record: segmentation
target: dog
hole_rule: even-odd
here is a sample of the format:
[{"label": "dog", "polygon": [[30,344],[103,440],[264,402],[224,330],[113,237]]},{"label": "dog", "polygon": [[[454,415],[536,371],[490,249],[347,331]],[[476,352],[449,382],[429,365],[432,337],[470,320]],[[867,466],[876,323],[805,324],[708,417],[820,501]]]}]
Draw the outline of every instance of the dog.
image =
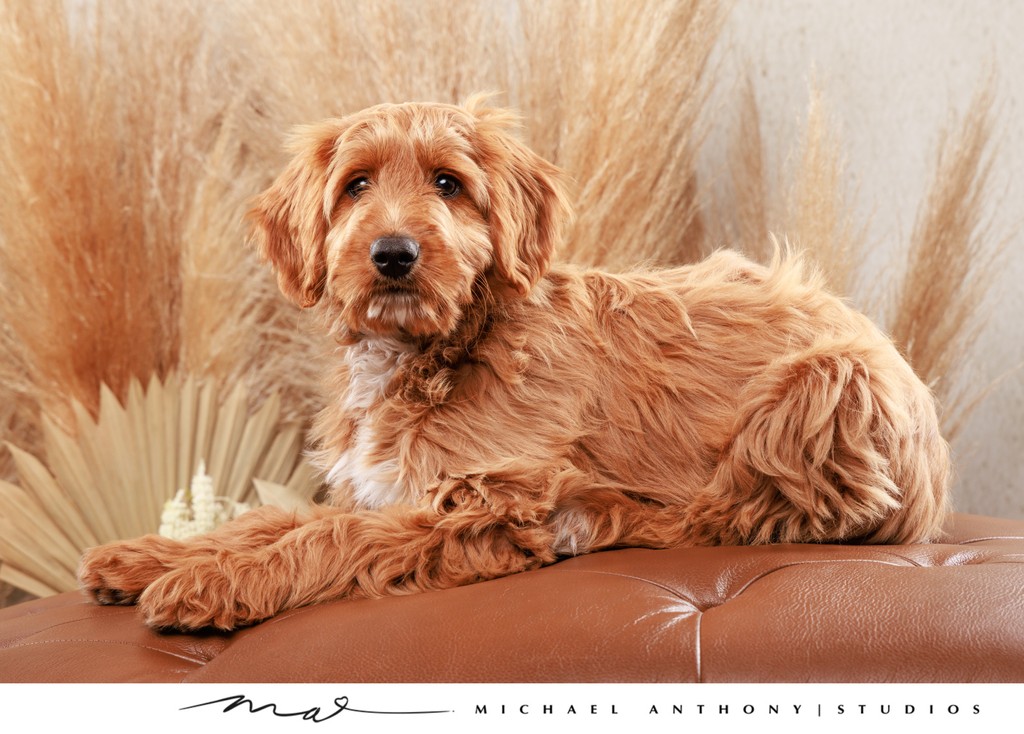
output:
[{"label": "dog", "polygon": [[526,571],[568,556],[619,547],[665,548],[682,545],[849,542],[904,543],[933,540],[947,511],[950,461],[932,395],[886,336],[866,318],[827,292],[798,255],[778,251],[767,267],[725,250],[691,266],[615,274],[551,263],[571,213],[562,172],[520,143],[516,116],[475,99],[464,106],[429,104],[384,105],[298,130],[290,165],[252,205],[253,242],[287,297],[304,308],[321,308],[340,350],[329,384],[330,401],[314,424],[316,462],[326,475],[327,499],[303,517],[268,506],[250,511],[209,535],[182,542],[155,536],[93,548],[83,556],[79,581],[99,604],[136,604],[155,628],[232,630],[322,600],[393,595],[453,587]]}]

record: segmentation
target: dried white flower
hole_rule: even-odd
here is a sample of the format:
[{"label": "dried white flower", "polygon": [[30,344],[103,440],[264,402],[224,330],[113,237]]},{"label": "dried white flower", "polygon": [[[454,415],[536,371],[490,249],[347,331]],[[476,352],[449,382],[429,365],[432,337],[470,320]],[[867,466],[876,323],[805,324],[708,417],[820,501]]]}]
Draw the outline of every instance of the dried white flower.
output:
[{"label": "dried white flower", "polygon": [[197,473],[193,476],[189,490],[179,489],[173,499],[167,501],[161,514],[159,532],[163,536],[180,540],[212,531],[218,526],[250,509],[246,503],[234,502],[226,498],[214,496],[214,485],[212,477],[206,474],[204,461],[200,461]]}]

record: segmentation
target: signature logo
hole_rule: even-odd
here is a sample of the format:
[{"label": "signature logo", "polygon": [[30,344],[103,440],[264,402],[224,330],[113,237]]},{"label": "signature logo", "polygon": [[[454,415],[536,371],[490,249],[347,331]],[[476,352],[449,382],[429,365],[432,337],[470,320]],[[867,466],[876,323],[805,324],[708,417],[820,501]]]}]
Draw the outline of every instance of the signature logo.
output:
[{"label": "signature logo", "polygon": [[244,695],[235,695],[183,707],[179,710],[185,710],[224,705],[220,713],[228,713],[238,709],[251,714],[266,712],[278,717],[289,718],[295,717],[314,723],[322,723],[331,719],[344,712],[375,715],[423,715],[453,713],[453,710],[392,711],[373,710],[354,708],[347,696],[340,696],[333,699],[334,710],[325,710],[318,706],[298,711],[280,711],[277,703],[266,703],[258,706],[251,699]]}]

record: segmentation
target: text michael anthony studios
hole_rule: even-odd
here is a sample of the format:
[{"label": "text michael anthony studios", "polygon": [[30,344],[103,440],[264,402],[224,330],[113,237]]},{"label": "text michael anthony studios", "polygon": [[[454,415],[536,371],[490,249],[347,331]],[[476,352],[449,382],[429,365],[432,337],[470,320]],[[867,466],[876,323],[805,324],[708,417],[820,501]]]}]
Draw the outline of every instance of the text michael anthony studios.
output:
[{"label": "text michael anthony studios", "polygon": [[884,702],[803,703],[787,702],[764,703],[722,702],[683,703],[659,700],[642,703],[636,701],[614,702],[606,700],[600,703],[588,702],[555,703],[540,701],[524,702],[489,702],[473,704],[472,711],[475,716],[504,717],[545,716],[554,717],[565,716],[582,718],[640,714],[655,717],[700,718],[733,717],[756,718],[765,716],[782,718],[871,717],[906,717],[915,716],[948,718],[953,717],[969,718],[983,714],[983,704],[971,701],[951,702],[910,703],[891,700]]}]

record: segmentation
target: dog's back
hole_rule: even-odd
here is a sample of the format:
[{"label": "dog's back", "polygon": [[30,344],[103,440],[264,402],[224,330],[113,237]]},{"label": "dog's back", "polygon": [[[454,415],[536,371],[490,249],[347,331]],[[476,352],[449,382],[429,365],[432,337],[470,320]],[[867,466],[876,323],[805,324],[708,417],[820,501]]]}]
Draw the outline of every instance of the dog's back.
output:
[{"label": "dog's back", "polygon": [[[940,435],[933,398],[888,339],[869,320],[824,291],[794,257],[779,258],[767,269],[734,253],[720,252],[700,264],[668,271],[622,275],[554,271],[506,327],[523,333],[530,364],[519,387],[511,389],[520,406],[548,405],[551,411],[533,424],[533,452],[545,418],[553,424],[550,450],[567,452],[576,468],[618,490],[624,516],[649,518],[630,536],[617,538],[614,544],[671,545],[680,543],[856,540],[903,542],[932,538],[944,516],[950,469],[948,449]],[[585,550],[623,533],[609,524],[608,494],[585,489],[561,502],[573,524],[596,525],[583,534],[577,527],[565,549]]]}]

